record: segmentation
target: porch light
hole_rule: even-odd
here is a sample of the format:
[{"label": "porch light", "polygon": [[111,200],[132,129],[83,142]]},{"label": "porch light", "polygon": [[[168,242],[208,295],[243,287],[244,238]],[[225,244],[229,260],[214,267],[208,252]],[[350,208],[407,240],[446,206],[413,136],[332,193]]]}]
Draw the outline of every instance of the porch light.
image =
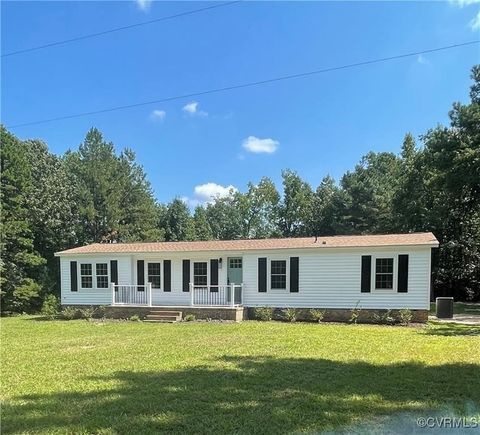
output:
[{"label": "porch light", "polygon": [[222,267],[222,262],[223,262],[222,258],[219,258],[218,261],[218,266],[220,270]]}]

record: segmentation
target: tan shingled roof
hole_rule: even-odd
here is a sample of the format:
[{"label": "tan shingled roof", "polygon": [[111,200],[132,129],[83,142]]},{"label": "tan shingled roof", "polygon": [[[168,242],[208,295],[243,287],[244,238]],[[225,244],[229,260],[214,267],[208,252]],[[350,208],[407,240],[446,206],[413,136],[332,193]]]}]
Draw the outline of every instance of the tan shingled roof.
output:
[{"label": "tan shingled roof", "polygon": [[364,247],[387,246],[402,246],[419,245],[438,246],[438,241],[430,231],[429,233],[396,234],[384,235],[338,236],[318,237],[316,242],[314,237],[298,238],[261,239],[214,241],[132,243],[92,244],[59,252],[56,254],[84,254],[107,253],[140,253],[163,252],[225,251],[265,250],[276,249],[330,248],[335,247]]}]

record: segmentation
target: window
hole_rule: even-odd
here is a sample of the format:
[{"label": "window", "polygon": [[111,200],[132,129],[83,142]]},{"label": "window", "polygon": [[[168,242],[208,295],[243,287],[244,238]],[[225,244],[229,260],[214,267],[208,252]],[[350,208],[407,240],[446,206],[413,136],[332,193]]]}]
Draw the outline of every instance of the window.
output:
[{"label": "window", "polygon": [[207,262],[194,262],[194,266],[193,270],[194,276],[194,285],[197,286],[207,286]]},{"label": "window", "polygon": [[80,266],[81,284],[81,288],[92,288],[93,286],[92,264],[81,264]]},{"label": "window", "polygon": [[393,289],[393,258],[376,258],[375,283],[375,289]]},{"label": "window", "polygon": [[97,288],[108,288],[108,267],[107,263],[97,263],[96,266],[96,278]]},{"label": "window", "polygon": [[271,260],[271,289],[286,289],[286,273],[287,271],[286,260]]},{"label": "window", "polygon": [[148,263],[147,268],[148,282],[152,283],[152,288],[160,289],[161,287],[161,264],[159,263]]},{"label": "window", "polygon": [[234,269],[241,269],[242,267],[242,258],[232,258],[230,259],[229,260],[229,268]]}]

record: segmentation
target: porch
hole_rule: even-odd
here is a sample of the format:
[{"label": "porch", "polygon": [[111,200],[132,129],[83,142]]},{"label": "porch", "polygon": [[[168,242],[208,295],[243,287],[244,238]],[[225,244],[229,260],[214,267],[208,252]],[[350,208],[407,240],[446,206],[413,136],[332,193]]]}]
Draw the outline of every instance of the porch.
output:
[{"label": "porch", "polygon": [[[189,302],[188,307],[225,307],[234,308],[242,306],[242,302],[243,284],[211,285],[196,286],[191,283],[189,285]],[[156,300],[162,299],[160,294],[161,290],[152,287],[152,283],[150,282],[144,285],[127,285],[111,283],[111,306],[148,307],[168,306],[168,303],[153,303],[155,291]]]}]

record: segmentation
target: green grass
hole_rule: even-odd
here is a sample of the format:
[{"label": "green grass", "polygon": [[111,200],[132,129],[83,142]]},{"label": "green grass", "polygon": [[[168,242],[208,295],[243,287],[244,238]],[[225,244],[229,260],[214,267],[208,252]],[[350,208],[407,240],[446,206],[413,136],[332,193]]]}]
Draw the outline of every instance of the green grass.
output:
[{"label": "green grass", "polygon": [[415,428],[415,416],[444,415],[480,415],[480,328],[437,324],[426,328],[331,324],[280,323],[275,322],[150,324],[139,322],[42,321],[35,317],[2,318],[2,433],[73,433],[132,434],[155,433],[280,433],[330,431],[347,431],[351,428],[410,430]]}]

